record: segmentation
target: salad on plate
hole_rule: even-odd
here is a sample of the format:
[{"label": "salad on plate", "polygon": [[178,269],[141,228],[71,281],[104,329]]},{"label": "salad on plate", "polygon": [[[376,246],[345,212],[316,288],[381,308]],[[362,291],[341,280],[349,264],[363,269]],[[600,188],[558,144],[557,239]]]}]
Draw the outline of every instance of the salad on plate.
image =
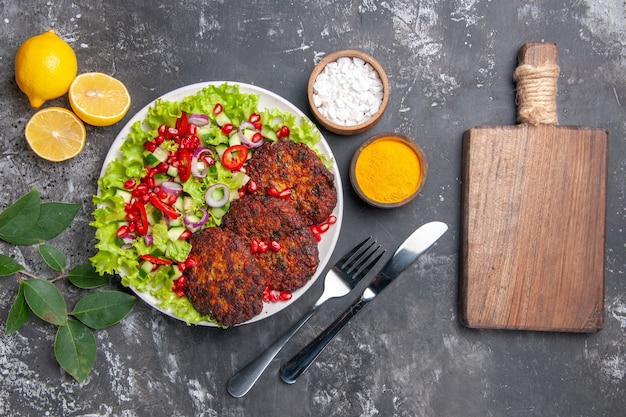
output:
[{"label": "salad on plate", "polygon": [[[284,102],[270,93],[252,86],[222,82],[191,86],[156,100],[128,123],[111,148],[98,181],[99,191],[93,200],[96,207],[91,225],[96,228],[97,252],[90,260],[99,273],[120,274],[123,285],[128,286],[156,308],[190,324],[216,325],[213,319],[196,311],[184,293],[185,270],[195,266],[195,261],[190,255],[192,234],[209,227],[219,227],[233,200],[254,192],[254,183],[246,174],[245,164],[260,146],[280,140],[289,140],[308,145],[334,174],[340,190],[339,176],[331,153],[315,125]],[[332,230],[320,250],[320,263],[317,274],[311,280],[310,285],[327,262],[336,242],[340,221],[341,204],[339,200],[335,212],[324,224],[311,226],[312,231],[319,240],[323,231]],[[283,109],[268,107],[259,102],[269,94],[270,102],[277,100]],[[260,318],[279,310],[270,306]],[[307,285],[298,291],[306,291]]]}]

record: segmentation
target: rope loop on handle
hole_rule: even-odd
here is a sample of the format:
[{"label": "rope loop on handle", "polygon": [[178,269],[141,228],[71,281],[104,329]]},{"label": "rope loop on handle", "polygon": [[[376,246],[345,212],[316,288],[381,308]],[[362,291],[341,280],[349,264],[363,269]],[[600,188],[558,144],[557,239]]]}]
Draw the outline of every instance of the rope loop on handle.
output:
[{"label": "rope loop on handle", "polygon": [[558,124],[558,118],[556,105],[557,83],[560,72],[559,66],[554,64],[544,64],[538,67],[527,64],[524,64],[517,67],[513,75],[513,79],[517,83],[516,94],[516,103],[518,107],[518,114],[517,121],[520,123],[527,123],[532,125],[547,124]]}]

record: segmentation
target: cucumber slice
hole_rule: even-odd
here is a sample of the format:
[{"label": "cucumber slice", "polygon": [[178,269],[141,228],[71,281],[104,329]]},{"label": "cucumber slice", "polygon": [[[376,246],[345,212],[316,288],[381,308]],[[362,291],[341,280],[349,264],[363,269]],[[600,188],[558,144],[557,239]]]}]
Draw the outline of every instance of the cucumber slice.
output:
[{"label": "cucumber slice", "polygon": [[168,231],[168,238],[173,242],[179,239],[182,234],[186,229],[185,227],[177,226],[175,227],[171,227]]},{"label": "cucumber slice", "polygon": [[140,267],[138,272],[140,277],[144,278],[148,276],[152,271],[154,267],[154,264],[149,261],[143,261],[143,262]]},{"label": "cucumber slice", "polygon": [[215,118],[217,125],[222,126],[229,123],[232,123],[230,119],[225,113],[223,110],[222,112],[216,115]]},{"label": "cucumber slice", "polygon": [[278,141],[278,138],[274,130],[267,126],[263,126],[262,129],[261,133],[264,138],[272,142],[274,142]]}]

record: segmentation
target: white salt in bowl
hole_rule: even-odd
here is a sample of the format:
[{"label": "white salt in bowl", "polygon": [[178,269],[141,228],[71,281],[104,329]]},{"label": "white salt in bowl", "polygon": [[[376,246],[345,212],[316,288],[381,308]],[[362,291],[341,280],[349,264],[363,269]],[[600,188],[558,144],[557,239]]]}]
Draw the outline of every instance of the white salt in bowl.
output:
[{"label": "white salt in bowl", "polygon": [[386,109],[389,99],[389,83],[388,78],[381,64],[371,56],[363,52],[355,50],[340,50],[326,55],[314,68],[309,79],[307,92],[310,107],[316,120],[327,130],[340,135],[352,135],[361,133],[369,129],[379,121]]}]

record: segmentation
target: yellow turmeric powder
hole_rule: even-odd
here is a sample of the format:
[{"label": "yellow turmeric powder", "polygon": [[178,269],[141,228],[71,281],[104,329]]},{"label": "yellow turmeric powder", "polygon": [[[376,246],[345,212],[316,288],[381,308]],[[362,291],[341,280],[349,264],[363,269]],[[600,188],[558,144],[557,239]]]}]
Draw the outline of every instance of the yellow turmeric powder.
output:
[{"label": "yellow turmeric powder", "polygon": [[355,167],[355,178],[363,193],[372,200],[382,203],[394,203],[402,201],[414,193],[420,185],[422,180],[422,163],[418,154],[412,147],[403,141],[393,137],[383,137],[374,141],[363,149],[358,157]]}]

